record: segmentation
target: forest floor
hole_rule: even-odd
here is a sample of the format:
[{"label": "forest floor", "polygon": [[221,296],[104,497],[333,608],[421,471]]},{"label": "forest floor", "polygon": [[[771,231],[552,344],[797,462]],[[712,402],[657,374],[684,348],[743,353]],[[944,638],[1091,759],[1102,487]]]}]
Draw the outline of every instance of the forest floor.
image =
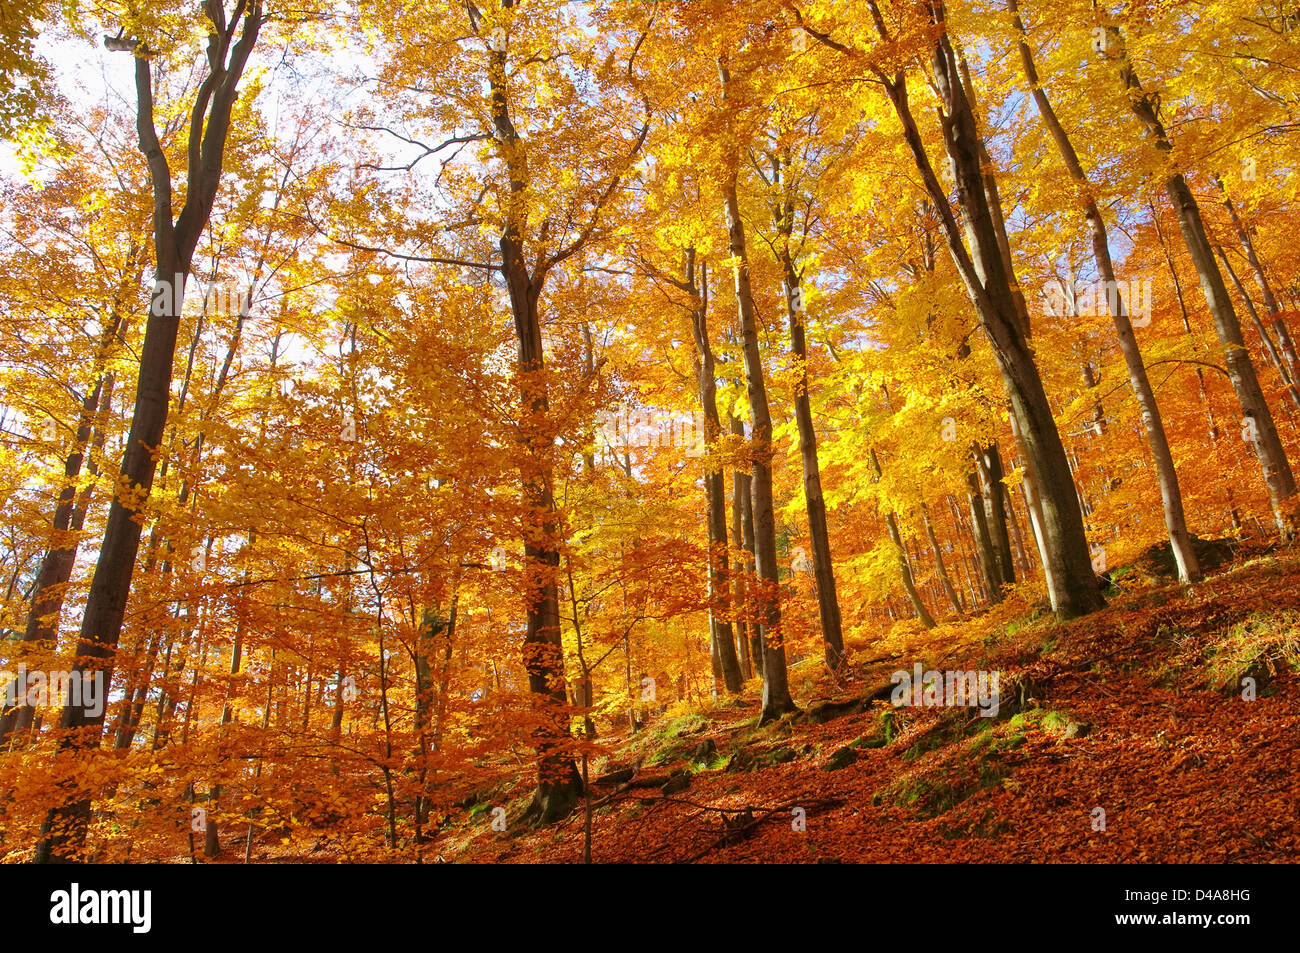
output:
[{"label": "forest floor", "polygon": [[[1245,862],[1295,861],[1300,849],[1300,553],[1263,554],[1244,551],[1186,591],[1138,568],[1119,572],[1106,610],[1063,624],[1016,595],[981,617],[948,623],[928,632],[898,626],[887,640],[852,646],[851,670],[836,684],[814,658],[790,671],[801,713],[758,726],[753,692],[707,711],[667,712],[640,731],[598,738],[604,754],[591,759],[590,848],[592,862],[882,862],[886,861]],[[522,776],[514,785],[475,797],[444,825],[431,849],[447,862],[582,862],[585,806],[558,824],[536,828],[520,821],[532,781]],[[1000,696],[996,717],[983,717],[977,707],[894,707],[891,675],[920,661],[925,669],[998,671]],[[507,830],[493,830],[493,804],[506,806]]]}]

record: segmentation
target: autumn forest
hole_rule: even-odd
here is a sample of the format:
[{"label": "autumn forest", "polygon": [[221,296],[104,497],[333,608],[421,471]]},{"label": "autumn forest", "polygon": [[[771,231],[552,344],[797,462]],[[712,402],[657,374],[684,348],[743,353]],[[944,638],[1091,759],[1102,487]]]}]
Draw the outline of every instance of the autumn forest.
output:
[{"label": "autumn forest", "polygon": [[918,836],[944,844],[944,860],[1271,863],[1300,859],[1300,350],[1300,8],[1277,0],[604,0],[0,1],[0,862],[9,863],[857,862],[903,860]]}]

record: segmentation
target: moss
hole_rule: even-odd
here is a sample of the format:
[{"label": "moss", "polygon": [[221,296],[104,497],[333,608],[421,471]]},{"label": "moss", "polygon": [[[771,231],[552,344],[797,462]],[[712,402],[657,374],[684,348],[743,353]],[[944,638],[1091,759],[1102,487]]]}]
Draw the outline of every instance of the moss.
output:
[{"label": "moss", "polygon": [[1043,713],[1025,712],[1012,722],[998,722],[992,719],[962,719],[952,716],[944,718],[922,738],[903,753],[903,759],[915,761],[932,752],[936,754],[914,770],[910,776],[876,793],[871,801],[877,805],[887,803],[915,810],[925,817],[937,817],[978,792],[993,788],[1011,773],[1003,757],[1027,742],[1026,728],[1042,723]]},{"label": "moss", "polygon": [[1274,612],[1256,612],[1248,619],[1231,627],[1210,650],[1206,679],[1207,687],[1229,694],[1239,694],[1244,690],[1243,679],[1253,678],[1256,692],[1266,687],[1285,667],[1300,669],[1300,612],[1288,609]]},{"label": "moss", "polygon": [[884,747],[892,743],[896,735],[895,711],[891,708],[886,708],[879,713],[873,730],[850,743],[849,747],[858,749],[863,748],[871,749]]},{"label": "moss", "polygon": [[1036,707],[1016,714],[1007,723],[1009,730],[1018,734],[1012,737],[1019,737],[1023,743],[1027,731],[1036,729],[1054,737],[1073,737],[1077,734],[1081,734],[1080,728],[1082,724],[1065,711]]},{"label": "moss", "polygon": [[692,742],[686,741],[660,748],[650,753],[643,762],[647,766],[655,766],[664,765],[676,761],[683,760],[688,757],[695,746]]},{"label": "moss", "polygon": [[960,803],[980,791],[992,789],[1009,773],[1009,769],[993,754],[900,782],[883,793],[883,798],[900,806],[913,809],[927,817],[936,817],[947,812]]},{"label": "moss", "polygon": [[1015,828],[1010,820],[998,817],[997,813],[991,809],[986,809],[975,819],[961,823],[939,826],[938,830],[943,839],[950,840],[973,838],[992,838],[1011,831]]},{"label": "moss", "polygon": [[1044,609],[1036,605],[1024,616],[1007,622],[1005,628],[1005,636],[1010,637],[1033,628],[1043,617],[1045,613]]},{"label": "moss", "polygon": [[821,768],[826,771],[837,771],[848,767],[857,761],[859,756],[856,750],[850,746],[845,746],[836,750],[828,761]]},{"label": "moss", "polygon": [[707,722],[702,716],[696,713],[691,713],[672,719],[652,732],[654,736],[661,739],[676,738],[683,735],[700,731],[707,727]]}]

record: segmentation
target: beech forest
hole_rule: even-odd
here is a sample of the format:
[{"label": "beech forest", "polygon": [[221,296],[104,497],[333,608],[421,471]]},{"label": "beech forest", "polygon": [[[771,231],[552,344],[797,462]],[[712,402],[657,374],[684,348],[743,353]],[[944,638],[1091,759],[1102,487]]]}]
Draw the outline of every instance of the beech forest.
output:
[{"label": "beech forest", "polygon": [[879,862],[1270,863],[1300,860],[1300,549],[1300,11],[1293,0],[97,0],[0,0],[0,863],[11,864],[875,863]]}]

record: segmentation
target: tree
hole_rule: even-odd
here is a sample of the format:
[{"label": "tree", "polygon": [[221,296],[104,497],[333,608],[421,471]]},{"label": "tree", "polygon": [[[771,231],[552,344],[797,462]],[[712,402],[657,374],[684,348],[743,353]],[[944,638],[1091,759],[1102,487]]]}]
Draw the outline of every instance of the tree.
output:
[{"label": "tree", "polygon": [[1201,573],[1189,537],[1179,484],[1162,418],[1116,277],[1107,230],[1074,146],[1056,114],[1039,78],[1025,28],[1014,0],[1008,0],[1008,9],[1013,13],[1013,23],[1019,35],[1019,49],[1025,75],[1038,110],[1082,199],[1084,215],[1091,232],[1093,251],[1099,275],[1107,291],[1107,298],[1132,388],[1141,410],[1143,426],[1155,466],[1163,504],[1165,521],[1180,580],[1186,584],[1197,580]]},{"label": "tree", "polygon": [[[207,75],[195,93],[186,154],[185,200],[179,212],[174,214],[172,170],[155,128],[151,38],[143,35],[115,43],[136,57],[137,128],[140,150],[147,158],[154,199],[153,237],[156,280],[142,349],[134,415],[83,619],[74,671],[77,677],[111,677],[113,658],[120,635],[143,524],[136,518],[148,497],[157,465],[155,455],[166,421],[180,307],[195,248],[208,220],[221,176],[223,155],[241,79],[265,18],[260,2],[236,4],[229,19],[220,0],[210,0],[203,8],[207,37]],[[36,857],[38,863],[68,860],[84,840],[91,802],[83,797],[50,813]],[[72,750],[98,746],[104,718],[78,706],[64,707],[59,726],[67,731],[63,747]]]}]

